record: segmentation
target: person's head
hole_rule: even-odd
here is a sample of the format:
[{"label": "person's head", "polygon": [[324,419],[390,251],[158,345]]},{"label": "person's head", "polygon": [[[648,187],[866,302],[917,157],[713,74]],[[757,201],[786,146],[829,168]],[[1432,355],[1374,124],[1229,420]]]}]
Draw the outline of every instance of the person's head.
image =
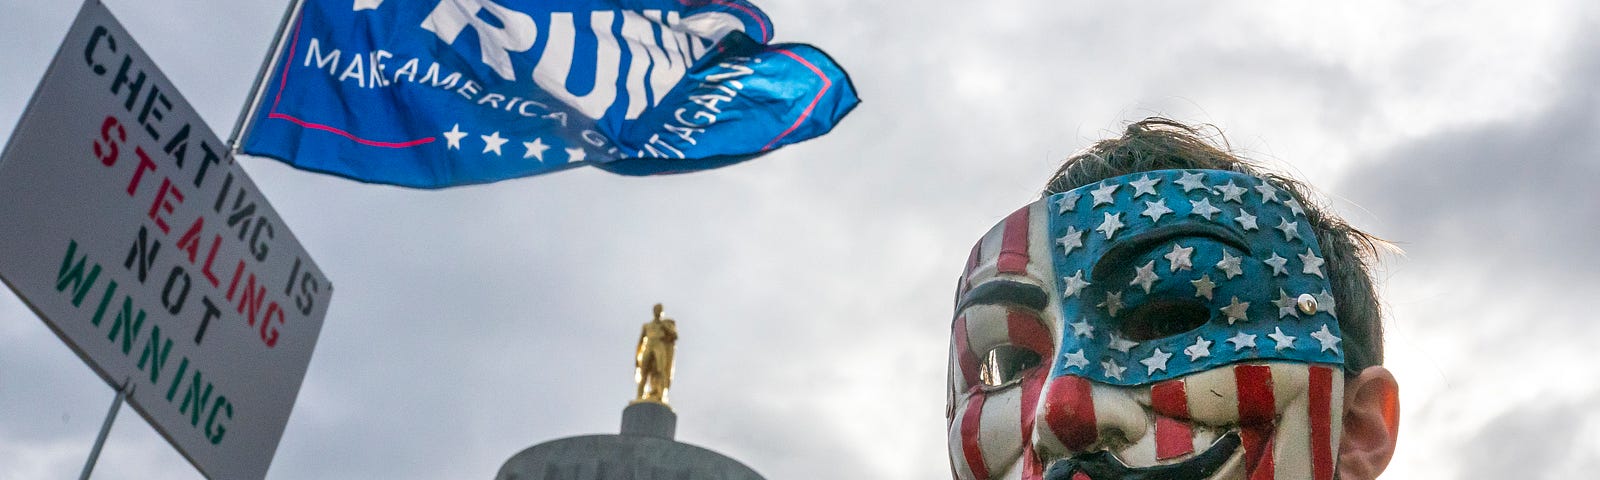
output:
[{"label": "person's head", "polygon": [[1314,202],[1307,187],[1285,176],[1273,174],[1210,143],[1196,129],[1165,119],[1147,119],[1067,160],[1048,182],[1042,199],[1011,214],[974,246],[958,287],[951,343],[948,437],[953,474],[960,479],[1019,478],[1094,480],[1109,478],[1192,478],[1363,479],[1377,477],[1393,454],[1397,422],[1397,384],[1382,364],[1380,309],[1368,270],[1381,241],[1353,228]]}]

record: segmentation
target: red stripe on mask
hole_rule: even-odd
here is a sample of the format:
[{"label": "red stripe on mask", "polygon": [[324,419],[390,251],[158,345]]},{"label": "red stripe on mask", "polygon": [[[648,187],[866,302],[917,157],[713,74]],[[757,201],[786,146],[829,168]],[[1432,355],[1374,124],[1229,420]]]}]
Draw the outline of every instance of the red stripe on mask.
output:
[{"label": "red stripe on mask", "polygon": [[1274,425],[1275,401],[1270,367],[1265,365],[1240,365],[1234,367],[1239,408],[1240,435],[1245,451],[1245,465],[1248,478],[1252,480],[1273,478],[1273,465],[1271,437]]},{"label": "red stripe on mask", "polygon": [[1187,419],[1189,414],[1184,380],[1169,380],[1152,385],[1151,394],[1152,409],[1157,413],[1155,420],[1156,459],[1166,460],[1194,452],[1192,427],[1179,419]]},{"label": "red stripe on mask", "polygon": [[1029,260],[1028,249],[1028,236],[1029,231],[1028,218],[1029,207],[1023,207],[1005,218],[1001,249],[997,260],[999,273],[1010,274],[1025,274],[1027,264]]},{"label": "red stripe on mask", "polygon": [[1071,451],[1079,452],[1087,450],[1098,439],[1098,429],[1091,390],[1091,383],[1082,377],[1072,376],[1063,376],[1052,379],[1046,403],[1046,422],[1065,447]]},{"label": "red stripe on mask", "polygon": [[1331,368],[1320,366],[1311,366],[1309,374],[1309,398],[1308,413],[1311,435],[1313,478],[1317,480],[1333,480],[1333,465],[1331,439],[1331,404],[1333,373]]}]

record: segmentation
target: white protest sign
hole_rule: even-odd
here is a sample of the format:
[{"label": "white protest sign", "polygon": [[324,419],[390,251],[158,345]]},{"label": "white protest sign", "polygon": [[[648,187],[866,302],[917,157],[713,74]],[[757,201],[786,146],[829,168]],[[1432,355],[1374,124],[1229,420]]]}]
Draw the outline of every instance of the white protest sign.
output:
[{"label": "white protest sign", "polygon": [[0,277],[106,382],[131,385],[130,404],[206,476],[225,479],[263,478],[266,474],[301,386],[333,289],[285,224],[202,119],[102,4],[86,2],[0,158]]}]

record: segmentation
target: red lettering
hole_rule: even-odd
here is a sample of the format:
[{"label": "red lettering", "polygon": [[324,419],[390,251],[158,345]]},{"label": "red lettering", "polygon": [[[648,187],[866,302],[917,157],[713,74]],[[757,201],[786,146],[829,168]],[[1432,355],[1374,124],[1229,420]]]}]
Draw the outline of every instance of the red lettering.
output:
[{"label": "red lettering", "polygon": [[188,254],[188,259],[191,264],[195,263],[197,254],[198,238],[202,230],[204,217],[197,217],[195,221],[192,225],[177,242],[177,247]]},{"label": "red lettering", "polygon": [[264,344],[270,348],[274,348],[279,336],[279,330],[276,326],[272,326],[269,330],[269,325],[274,318],[277,324],[285,324],[284,312],[275,301],[268,304],[265,316],[260,327],[260,334]]},{"label": "red lettering", "polygon": [[226,296],[226,299],[231,301],[234,297],[238,285],[244,270],[245,265],[242,259],[238,263],[230,283],[230,287]]},{"label": "red lettering", "polygon": [[[214,287],[219,287],[220,283],[218,279],[212,271],[212,266],[220,245],[221,239],[221,235],[216,235],[207,257],[206,261],[202,268],[202,273]],[[231,297],[231,286],[229,297]]]},{"label": "red lettering", "polygon": [[[255,325],[261,307],[266,293],[265,285],[257,286],[256,282],[256,278],[252,272],[248,277],[247,284],[236,309],[236,313],[246,314],[249,325]],[[266,326],[263,324],[263,333]],[[246,312],[248,306],[248,314]]]},{"label": "red lettering", "polygon": [[[100,139],[93,142],[93,149],[95,154],[100,160],[102,164],[109,167],[115,164],[119,154],[119,142],[126,142],[125,130],[115,116],[108,115],[102,124],[101,133],[101,138],[106,143],[102,144]],[[112,127],[116,127],[117,139],[113,141],[111,134]]]},{"label": "red lettering", "polygon": [[176,203],[181,203],[184,198],[180,191],[172,185],[171,181],[167,178],[163,178],[163,182],[154,200],[148,213],[149,216],[164,233],[170,233],[170,228],[165,219],[160,216],[160,212],[172,213],[175,208],[174,201],[169,201],[169,193],[172,200],[175,199]]},{"label": "red lettering", "polygon": [[128,186],[127,192],[130,196],[134,196],[138,186],[142,181],[143,174],[147,171],[154,171],[157,166],[140,147],[136,146],[135,152],[140,159],[140,162],[136,169]]}]

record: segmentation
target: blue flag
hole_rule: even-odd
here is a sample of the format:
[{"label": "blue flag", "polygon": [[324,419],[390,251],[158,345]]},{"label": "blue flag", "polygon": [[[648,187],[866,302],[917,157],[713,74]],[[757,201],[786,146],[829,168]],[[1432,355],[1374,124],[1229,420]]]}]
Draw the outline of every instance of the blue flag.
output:
[{"label": "blue flag", "polygon": [[826,133],[859,102],[846,73],[819,49],[802,44],[769,44],[774,29],[763,12],[742,0],[306,0],[288,25],[279,55],[268,73],[242,140],[243,153],[277,158],[299,168],[370,182],[429,188],[489,182],[589,165],[625,175],[652,175],[714,168],[747,160],[777,148]]}]

